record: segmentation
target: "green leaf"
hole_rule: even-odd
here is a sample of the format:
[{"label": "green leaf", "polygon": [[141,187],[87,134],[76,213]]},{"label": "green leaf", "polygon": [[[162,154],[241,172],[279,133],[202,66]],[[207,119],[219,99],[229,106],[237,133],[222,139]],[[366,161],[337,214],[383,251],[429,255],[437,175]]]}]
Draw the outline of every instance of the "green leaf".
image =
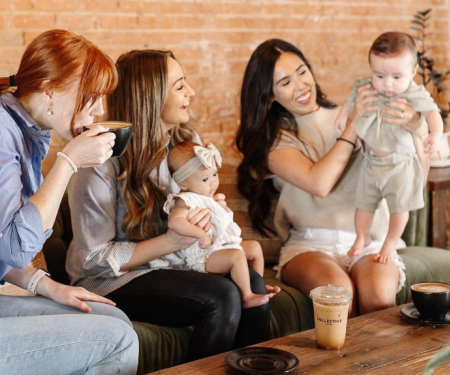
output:
[{"label": "green leaf", "polygon": [[433,356],[428,363],[424,373],[424,375],[429,375],[433,373],[435,368],[440,365],[450,361],[450,346],[447,346],[442,349]]},{"label": "green leaf", "polygon": [[432,9],[430,8],[424,11],[419,11],[418,13],[425,17],[428,13],[430,13]]},{"label": "green leaf", "polygon": [[421,21],[414,19],[416,20],[412,20],[411,23],[416,24],[417,24],[423,27],[424,25],[425,24]]},{"label": "green leaf", "polygon": [[410,27],[411,30],[414,30],[420,33],[422,33],[423,29],[416,27]]}]

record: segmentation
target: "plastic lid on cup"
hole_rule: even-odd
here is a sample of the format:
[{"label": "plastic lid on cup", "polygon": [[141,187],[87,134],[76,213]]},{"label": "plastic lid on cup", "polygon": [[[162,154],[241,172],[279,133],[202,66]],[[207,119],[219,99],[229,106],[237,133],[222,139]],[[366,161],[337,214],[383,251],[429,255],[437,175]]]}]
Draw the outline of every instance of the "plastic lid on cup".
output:
[{"label": "plastic lid on cup", "polygon": [[329,303],[333,304],[334,303],[347,303],[352,300],[352,293],[344,287],[340,285],[328,284],[327,286],[323,286],[315,288],[316,289],[311,290],[310,295],[314,302],[319,303],[325,303],[325,304]]}]

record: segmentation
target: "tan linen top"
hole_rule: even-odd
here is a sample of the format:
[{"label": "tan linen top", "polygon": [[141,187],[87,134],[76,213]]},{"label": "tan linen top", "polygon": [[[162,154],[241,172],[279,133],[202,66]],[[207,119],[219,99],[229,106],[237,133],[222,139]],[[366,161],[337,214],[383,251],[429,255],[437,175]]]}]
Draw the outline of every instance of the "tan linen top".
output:
[{"label": "tan linen top", "polygon": [[[317,228],[355,231],[354,224],[354,216],[355,212],[354,195],[357,181],[363,158],[362,151],[358,150],[353,154],[342,176],[327,197],[321,198],[310,194],[288,183],[277,176],[272,176],[275,188],[281,193],[276,208],[274,220],[275,227],[282,240],[300,239],[297,235],[300,228]],[[331,109],[320,108],[318,111],[296,118],[300,140],[287,131],[282,131],[279,137],[279,141],[275,144],[274,149],[292,148],[297,149],[315,163],[326,154],[335,143],[340,134],[334,130],[334,122],[339,112],[339,108]],[[384,199],[381,206],[376,212],[371,229],[371,235],[374,240],[382,240],[388,229],[388,210]]]},{"label": "tan linen top", "polygon": [[[354,126],[355,130],[358,135],[370,149],[393,153],[415,153],[416,151],[412,133],[401,126],[388,123],[384,121],[382,112],[386,105],[397,98],[406,98],[411,105],[412,109],[416,112],[422,112],[437,111],[438,108],[430,94],[423,85],[417,85],[413,80],[408,89],[403,93],[389,97],[379,93],[377,102],[375,103],[378,107],[376,111],[368,112],[366,117],[357,117]],[[369,83],[374,90],[371,77],[361,77],[355,81],[353,85],[354,89],[347,99],[347,103],[352,109],[355,105],[357,94],[357,89]]]}]

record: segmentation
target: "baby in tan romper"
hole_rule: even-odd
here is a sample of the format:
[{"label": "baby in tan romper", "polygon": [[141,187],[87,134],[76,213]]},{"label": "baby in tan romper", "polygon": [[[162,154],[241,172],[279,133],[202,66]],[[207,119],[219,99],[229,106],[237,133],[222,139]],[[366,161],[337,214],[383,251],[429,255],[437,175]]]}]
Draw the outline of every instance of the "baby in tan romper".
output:
[{"label": "baby in tan romper", "polygon": [[404,230],[409,218],[409,211],[418,209],[424,206],[423,197],[423,173],[417,156],[412,134],[401,126],[382,121],[382,111],[394,98],[406,98],[414,111],[422,113],[427,122],[430,133],[424,142],[425,152],[430,156],[436,152],[443,132],[443,122],[436,105],[424,86],[418,86],[413,80],[418,68],[417,59],[417,51],[414,40],[407,34],[395,32],[381,34],[374,42],[369,52],[369,59],[371,70],[371,77],[364,77],[355,81],[353,91],[347,100],[335,122],[336,130],[343,130],[349,114],[353,111],[357,90],[361,86],[368,84],[378,92],[377,110],[368,113],[363,117],[355,118],[354,128],[364,145],[364,161],[357,185],[355,201],[356,206],[355,219],[355,226],[357,237],[354,244],[347,254],[351,256],[358,255],[371,241],[369,233],[374,213],[382,198],[386,199],[390,213],[389,230],[380,252],[375,256],[375,260],[381,263],[388,263],[392,261],[396,250],[396,245]]}]

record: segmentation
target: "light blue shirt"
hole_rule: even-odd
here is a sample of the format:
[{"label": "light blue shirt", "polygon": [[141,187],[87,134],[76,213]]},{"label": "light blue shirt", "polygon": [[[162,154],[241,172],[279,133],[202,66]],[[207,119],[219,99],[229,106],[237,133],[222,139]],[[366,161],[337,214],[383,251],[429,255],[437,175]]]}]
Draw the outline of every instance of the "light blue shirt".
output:
[{"label": "light blue shirt", "polygon": [[35,206],[28,200],[37,190],[42,183],[41,164],[48,152],[51,136],[50,130],[42,131],[36,123],[12,94],[7,93],[0,96],[0,280],[13,268],[25,268],[42,248],[45,241],[51,234],[51,230],[44,232],[41,217]]}]

